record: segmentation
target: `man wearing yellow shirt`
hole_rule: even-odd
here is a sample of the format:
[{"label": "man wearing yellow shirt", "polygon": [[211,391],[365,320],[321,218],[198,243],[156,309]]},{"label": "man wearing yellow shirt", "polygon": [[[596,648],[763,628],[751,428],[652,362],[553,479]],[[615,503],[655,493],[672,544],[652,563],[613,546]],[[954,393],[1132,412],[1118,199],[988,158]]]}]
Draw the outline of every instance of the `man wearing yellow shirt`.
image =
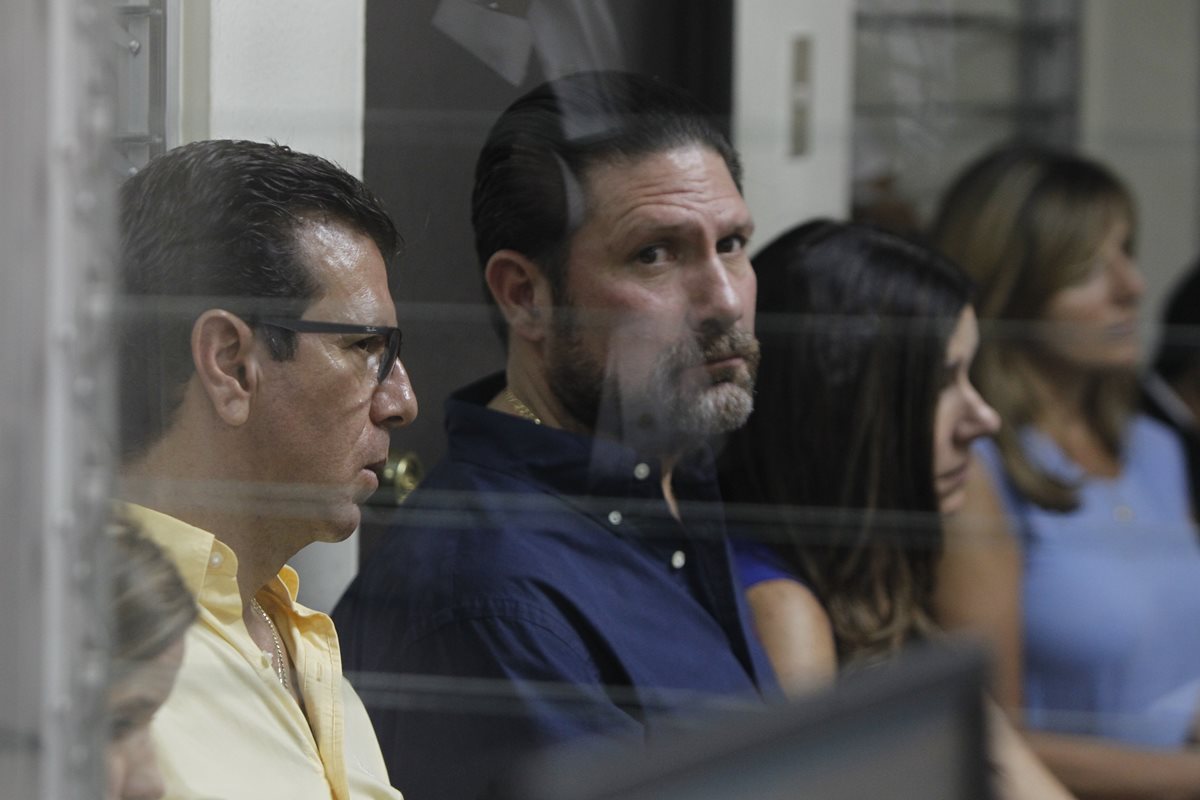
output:
[{"label": "man wearing yellow shirt", "polygon": [[400,797],[389,783],[376,738],[360,701],[343,677],[337,636],[329,617],[296,604],[297,577],[285,562],[312,541],[342,541],[359,525],[361,502],[374,490],[389,447],[389,428],[408,424],[417,416],[417,401],[399,358],[400,336],[386,271],[398,248],[398,232],[378,200],[358,180],[323,159],[271,144],[212,140],[185,145],[158,158],[124,184],[121,195],[121,276],[126,307],[119,333],[121,372],[122,493],[144,530],[169,553],[200,604],[200,618],[188,634],[184,664],[174,692],[153,725],[169,798],[333,800]]}]

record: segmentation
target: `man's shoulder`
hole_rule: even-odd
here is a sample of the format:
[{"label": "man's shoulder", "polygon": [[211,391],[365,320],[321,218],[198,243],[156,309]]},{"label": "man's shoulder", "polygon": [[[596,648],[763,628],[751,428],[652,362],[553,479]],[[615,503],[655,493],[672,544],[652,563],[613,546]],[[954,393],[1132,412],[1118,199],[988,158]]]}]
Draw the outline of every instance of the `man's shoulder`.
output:
[{"label": "man's shoulder", "polygon": [[526,557],[528,547],[546,547],[546,542],[531,543],[539,536],[554,538],[571,537],[583,530],[589,531],[602,524],[586,498],[565,494],[542,475],[517,463],[502,465],[448,457],[438,463],[421,483],[393,513],[388,523],[389,534],[384,558],[411,559],[414,550],[424,554],[468,548],[468,552],[460,552],[465,564],[485,557],[490,562],[503,563],[506,552]]},{"label": "man's shoulder", "polygon": [[[476,496],[494,490],[516,493],[533,493],[550,489],[520,464],[508,462],[492,463],[491,459],[476,457],[465,457],[459,454],[452,453],[439,460],[409,497],[412,502],[431,503],[433,499],[449,491],[473,492]],[[480,453],[471,453],[470,456],[480,456]],[[486,500],[486,494],[481,498]]]},{"label": "man's shoulder", "polygon": [[612,540],[601,519],[526,474],[497,472],[471,463],[443,460],[395,512],[383,543],[365,560],[362,569],[333,615],[344,642],[358,636],[364,624],[371,628],[388,627],[407,642],[436,625],[487,618],[524,622],[557,614],[553,598],[569,592],[592,563],[602,563]]},{"label": "man's shoulder", "polygon": [[594,538],[600,526],[576,504],[527,476],[504,474],[469,464],[442,462],[394,513],[389,523],[385,541],[364,565],[359,581],[367,590],[385,588],[388,595],[459,596],[468,589],[477,596],[508,592],[514,584],[559,573],[563,562],[572,558],[571,543]]}]

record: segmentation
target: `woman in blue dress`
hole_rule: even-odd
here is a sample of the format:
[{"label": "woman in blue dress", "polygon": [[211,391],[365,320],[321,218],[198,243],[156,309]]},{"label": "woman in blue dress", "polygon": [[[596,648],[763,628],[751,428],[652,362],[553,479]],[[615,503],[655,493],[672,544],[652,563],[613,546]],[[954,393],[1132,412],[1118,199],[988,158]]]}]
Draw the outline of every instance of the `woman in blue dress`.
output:
[{"label": "woman in blue dress", "polygon": [[[721,479],[740,572],[757,632],[786,692],[797,694],[828,683],[839,671],[886,659],[910,642],[936,634],[932,618],[936,568],[941,551],[941,514],[952,514],[963,502],[971,442],[998,429],[998,418],[972,386],[968,375],[978,338],[969,280],[955,265],[922,246],[866,226],[815,220],[783,234],[753,259],[759,282],[756,328],[763,348],[754,411],[746,427],[729,438],[721,459]],[[993,746],[1003,797],[1046,800],[1068,796],[1001,719]]]},{"label": "woman in blue dress", "polygon": [[1135,219],[1132,198],[1117,178],[1099,163],[1073,154],[1017,144],[994,151],[969,166],[945,195],[932,232],[935,245],[965,268],[979,286],[977,305],[985,331],[975,374],[982,394],[1000,413],[1004,426],[994,440],[977,444],[963,512],[948,525],[937,607],[943,624],[974,629],[989,638],[997,651],[997,698],[1030,728],[1035,749],[1068,786],[1083,796],[1200,797],[1200,751],[1195,748],[1200,684],[1200,548],[1189,503],[1183,447],[1172,433],[1135,409],[1139,306],[1144,283],[1132,253]]}]

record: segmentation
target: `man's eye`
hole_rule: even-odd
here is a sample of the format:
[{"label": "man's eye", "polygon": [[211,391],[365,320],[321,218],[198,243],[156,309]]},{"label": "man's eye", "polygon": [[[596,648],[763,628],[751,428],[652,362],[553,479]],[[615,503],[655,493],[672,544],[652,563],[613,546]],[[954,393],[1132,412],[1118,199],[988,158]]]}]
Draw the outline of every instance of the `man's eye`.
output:
[{"label": "man's eye", "polygon": [[656,245],[640,249],[636,255],[636,259],[639,263],[649,265],[660,263],[668,259],[668,251],[666,247],[662,245]]},{"label": "man's eye", "polygon": [[746,237],[739,234],[735,234],[724,238],[718,241],[717,246],[718,253],[727,254],[738,253],[743,251],[747,242]]},{"label": "man's eye", "polygon": [[382,352],[386,345],[384,336],[374,335],[355,341],[354,346],[369,353],[375,353]]}]

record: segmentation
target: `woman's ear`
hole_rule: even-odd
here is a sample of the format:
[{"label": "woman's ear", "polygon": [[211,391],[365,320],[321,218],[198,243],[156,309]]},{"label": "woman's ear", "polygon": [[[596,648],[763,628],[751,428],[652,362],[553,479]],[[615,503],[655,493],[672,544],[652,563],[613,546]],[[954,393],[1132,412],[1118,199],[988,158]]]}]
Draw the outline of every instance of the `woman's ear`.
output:
[{"label": "woman's ear", "polygon": [[251,401],[258,377],[253,329],[238,316],[220,309],[209,309],[198,317],[192,328],[191,349],[196,376],[211,404],[215,415],[230,426],[240,426],[249,418]]},{"label": "woman's ear", "polygon": [[497,305],[507,322],[511,335],[534,342],[541,341],[545,336],[552,314],[553,299],[549,283],[539,266],[522,254],[512,250],[500,250],[492,255],[485,267],[485,281]]}]

